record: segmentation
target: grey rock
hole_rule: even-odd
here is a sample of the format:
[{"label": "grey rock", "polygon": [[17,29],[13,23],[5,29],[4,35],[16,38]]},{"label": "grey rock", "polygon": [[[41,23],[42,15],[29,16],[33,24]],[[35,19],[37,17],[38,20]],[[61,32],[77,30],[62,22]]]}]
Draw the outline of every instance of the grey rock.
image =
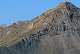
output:
[{"label": "grey rock", "polygon": [[[8,46],[1,46],[0,49],[0,54],[80,54],[80,8],[76,7],[76,6],[69,2],[63,2],[65,3],[61,3],[56,9],[52,9],[44,13],[42,13],[44,14],[36,18],[38,19],[34,20],[32,20],[34,21],[32,22],[36,24],[36,26],[42,26],[40,27],[38,28],[40,29],[36,29],[38,30],[32,33],[28,36],[24,38],[23,38],[18,42],[15,44],[11,45],[7,47]],[[38,25],[36,23],[39,23],[41,21],[42,23]]]}]

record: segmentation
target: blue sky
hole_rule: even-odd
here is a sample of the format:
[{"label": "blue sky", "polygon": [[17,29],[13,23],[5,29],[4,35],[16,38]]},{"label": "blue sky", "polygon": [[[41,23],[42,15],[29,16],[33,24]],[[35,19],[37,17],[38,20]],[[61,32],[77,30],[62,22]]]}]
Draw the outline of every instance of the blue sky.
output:
[{"label": "blue sky", "polygon": [[[60,2],[63,2],[63,0],[0,0],[0,25],[4,24],[8,24],[7,25],[14,23],[12,22],[16,22],[20,20],[20,21],[29,20],[33,19],[35,17],[41,15],[41,13],[42,13],[49,9],[56,7]],[[80,6],[80,0],[69,0],[77,6]]]}]

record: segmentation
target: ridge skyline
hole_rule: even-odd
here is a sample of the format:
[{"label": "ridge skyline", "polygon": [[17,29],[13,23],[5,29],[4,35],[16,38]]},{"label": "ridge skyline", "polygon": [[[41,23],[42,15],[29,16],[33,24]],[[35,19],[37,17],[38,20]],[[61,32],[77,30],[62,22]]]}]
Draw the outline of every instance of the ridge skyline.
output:
[{"label": "ridge skyline", "polygon": [[[9,1],[6,1],[6,2],[5,1],[1,1],[2,3],[0,3],[1,4],[0,11],[1,13],[0,13],[0,25],[11,25],[13,23],[17,22],[17,21],[31,20],[34,19],[37,16],[41,15],[41,13],[43,13],[46,12],[48,9],[51,9],[58,5],[58,4],[63,2],[63,0],[59,0],[59,1],[56,0],[54,1],[54,0],[51,1],[42,1],[42,0],[41,1],[34,1],[34,2],[31,0],[27,3],[25,0],[23,2],[22,5],[19,5],[22,1],[15,1],[15,0],[13,2],[9,0]],[[75,1],[75,0],[71,0],[71,3],[75,4],[77,6],[79,7],[79,4],[80,2],[77,2],[78,0]],[[35,8],[33,9],[33,6],[35,6]],[[12,5],[13,5],[13,8],[11,8]],[[14,2],[16,5],[14,5]],[[3,2],[5,2],[5,4]],[[18,10],[19,8],[20,10]],[[11,4],[11,7],[10,4]],[[36,3],[34,4],[34,3]],[[5,4],[7,4],[5,5]],[[15,7],[15,6],[17,6]],[[22,6],[24,6],[22,7]],[[3,9],[3,8],[5,8]],[[15,8],[17,8],[15,9]],[[6,10],[4,11],[4,10]],[[25,3],[24,2],[25,2]],[[37,3],[36,2],[37,2]],[[3,3],[3,4],[2,3]],[[12,3],[12,4],[11,3]],[[23,3],[24,3],[24,4]],[[30,4],[31,4],[31,5]],[[30,5],[30,6],[29,6]],[[6,6],[6,7],[5,6]],[[14,9],[14,10],[13,9]],[[32,9],[33,9],[33,10]],[[18,10],[18,11],[17,10]],[[16,12],[15,12],[16,11]],[[33,13],[34,13],[34,14]]]}]

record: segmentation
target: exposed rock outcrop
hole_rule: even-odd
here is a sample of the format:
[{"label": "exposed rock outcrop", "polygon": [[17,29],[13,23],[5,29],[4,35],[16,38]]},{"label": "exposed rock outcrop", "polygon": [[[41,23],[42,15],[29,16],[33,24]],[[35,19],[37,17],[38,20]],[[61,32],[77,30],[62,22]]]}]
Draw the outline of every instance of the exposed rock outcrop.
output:
[{"label": "exposed rock outcrop", "polygon": [[63,3],[62,3],[54,9],[50,9],[50,10],[44,13],[36,19],[31,22],[27,23],[23,23],[21,26],[17,26],[16,29],[11,30],[11,29],[13,26],[8,28],[8,30],[9,28],[8,33],[4,34],[6,35],[1,38],[0,39],[0,54],[80,54],[80,8],[76,7],[76,6],[69,2],[65,2]]}]

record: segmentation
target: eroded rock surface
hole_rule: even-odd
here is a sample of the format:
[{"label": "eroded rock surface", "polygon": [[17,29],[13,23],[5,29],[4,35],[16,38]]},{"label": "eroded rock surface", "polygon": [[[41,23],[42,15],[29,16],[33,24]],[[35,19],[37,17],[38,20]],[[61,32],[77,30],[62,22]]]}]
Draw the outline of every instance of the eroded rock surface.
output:
[{"label": "eroded rock surface", "polygon": [[[40,16],[36,18],[36,19],[29,23],[28,24],[26,23],[21,24],[21,26],[18,25],[16,28],[18,29],[16,29],[11,30],[10,29],[14,27],[13,26],[8,28],[9,30],[9,31],[5,34],[7,36],[2,37],[0,41],[0,54],[80,54],[80,8],[76,7],[76,6],[69,2],[63,2],[65,3],[61,3],[57,8],[48,10],[48,11],[44,13]],[[6,39],[8,38],[8,40],[4,40]],[[29,30],[28,28],[29,26]],[[16,30],[16,34],[15,32]],[[18,30],[19,29],[21,30]],[[7,34],[8,33],[10,34]]]}]

